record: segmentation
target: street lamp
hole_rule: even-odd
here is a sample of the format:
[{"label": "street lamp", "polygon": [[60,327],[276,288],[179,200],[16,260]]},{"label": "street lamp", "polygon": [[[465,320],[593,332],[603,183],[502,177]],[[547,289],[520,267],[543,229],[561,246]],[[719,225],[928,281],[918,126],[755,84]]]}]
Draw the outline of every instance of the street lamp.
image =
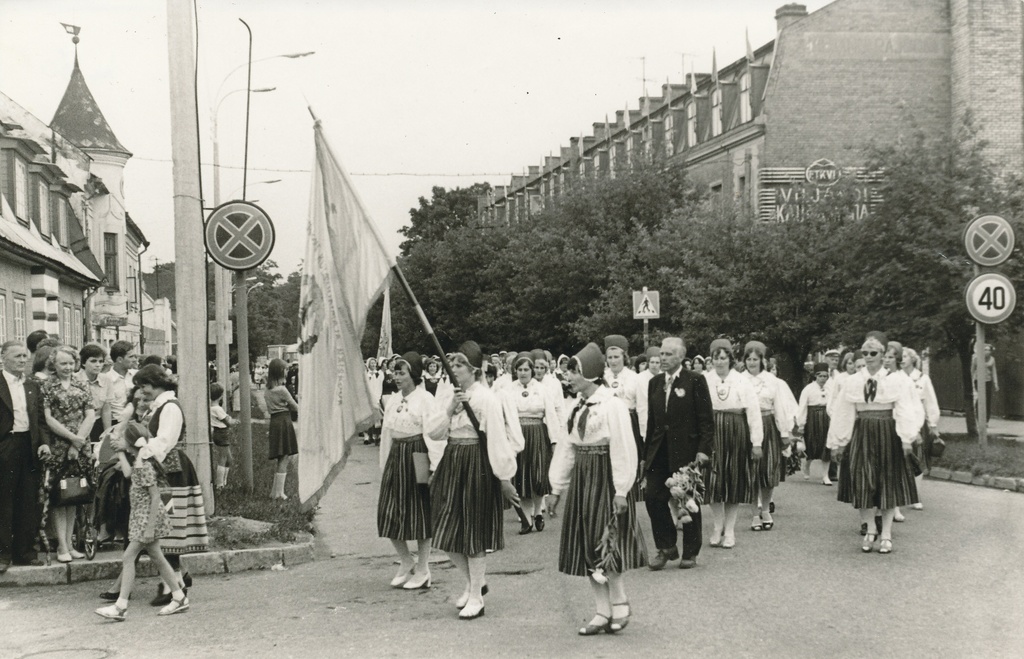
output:
[{"label": "street lamp", "polygon": [[[256,182],[248,185],[251,187],[258,185],[269,185],[281,182],[281,179],[270,179]],[[232,191],[228,196],[230,198],[237,192],[243,188],[239,186]]]}]

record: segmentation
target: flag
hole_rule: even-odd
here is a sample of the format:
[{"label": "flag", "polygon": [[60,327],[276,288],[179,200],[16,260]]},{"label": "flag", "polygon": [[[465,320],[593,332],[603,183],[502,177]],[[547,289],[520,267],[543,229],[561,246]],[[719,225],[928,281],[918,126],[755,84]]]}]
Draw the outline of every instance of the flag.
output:
[{"label": "flag", "polygon": [[383,311],[382,314],[380,334],[377,353],[377,360],[379,364],[393,354],[392,343],[390,296],[390,286],[388,285],[384,291]]},{"label": "flag", "polygon": [[314,122],[315,161],[313,168],[306,246],[301,279],[300,306],[298,460],[300,502],[305,511],[315,506],[346,462],[352,440],[381,417],[378,401],[373,400],[365,376],[360,344],[368,312],[385,288],[394,259],[385,248],[381,234],[365,210],[349,178],[327,142],[319,119]]}]

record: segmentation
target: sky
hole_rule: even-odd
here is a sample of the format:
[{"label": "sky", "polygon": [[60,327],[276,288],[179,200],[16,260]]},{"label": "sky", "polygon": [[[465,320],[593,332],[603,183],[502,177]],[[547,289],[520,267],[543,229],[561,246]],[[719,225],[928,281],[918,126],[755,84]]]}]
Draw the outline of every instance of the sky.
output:
[{"label": "sky", "polygon": [[[562,1],[436,0],[430,3],[390,0],[197,1],[198,99],[204,206],[214,207],[212,114],[217,107],[222,201],[241,197],[248,34],[240,18],[252,28],[253,89],[274,89],[251,95],[247,198],[263,207],[276,225],[277,240],[271,257],[284,275],[296,270],[303,256],[313,150],[311,106],[323,123],[338,158],[352,176],[367,209],[396,255],[411,209],[435,187],[466,187],[483,180],[499,186],[552,153],[618,110],[638,108],[645,89],[656,97],[665,82],[682,83],[683,71],[710,72],[713,48],[720,68],[744,56],[746,32],[754,49],[775,38],[774,12],[785,0]],[[0,90],[45,122],[51,120],[72,72],[75,48],[60,23],[80,25],[79,63],[86,80],[114,133],[133,155],[125,169],[124,193],[128,210],[151,243],[143,269],[174,259],[173,210],[166,3],[160,0],[4,0],[0,20]],[[823,0],[804,2],[810,12],[828,4]],[[301,59],[280,56],[314,51]]]}]

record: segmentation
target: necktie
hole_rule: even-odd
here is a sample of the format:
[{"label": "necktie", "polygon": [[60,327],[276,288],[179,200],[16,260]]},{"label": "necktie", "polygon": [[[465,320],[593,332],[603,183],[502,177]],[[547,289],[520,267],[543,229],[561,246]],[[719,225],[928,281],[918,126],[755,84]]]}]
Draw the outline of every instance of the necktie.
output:
[{"label": "necktie", "polygon": [[593,403],[587,403],[581,414],[579,420],[579,435],[582,441],[585,437],[585,432],[586,428],[587,418],[589,414],[589,410]]},{"label": "necktie", "polygon": [[864,393],[865,401],[869,403],[873,402],[876,396],[877,390],[877,381],[873,379],[869,379],[866,383]]},{"label": "necktie", "polygon": [[669,401],[673,383],[675,378],[675,374],[671,374],[666,376],[665,393],[665,404],[666,409]]}]

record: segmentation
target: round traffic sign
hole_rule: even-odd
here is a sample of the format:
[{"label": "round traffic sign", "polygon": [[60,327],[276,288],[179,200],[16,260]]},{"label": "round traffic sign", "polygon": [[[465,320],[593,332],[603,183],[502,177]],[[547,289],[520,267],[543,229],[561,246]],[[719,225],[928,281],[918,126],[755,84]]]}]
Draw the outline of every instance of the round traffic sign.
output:
[{"label": "round traffic sign", "polygon": [[267,259],[273,248],[275,241],[275,230],[269,217],[261,208],[249,202],[235,200],[222,204],[212,211],[205,225],[204,238],[207,251],[213,260],[224,268],[239,271],[257,267]]},{"label": "round traffic sign", "polygon": [[985,215],[972,220],[968,225],[964,233],[964,243],[968,256],[979,265],[987,267],[993,267],[1006,261],[1014,249],[1015,241],[1015,234],[1012,226],[1004,218],[994,215]]},{"label": "round traffic sign", "polygon": [[977,321],[988,324],[995,324],[1006,320],[1014,310],[1016,302],[1016,293],[1012,282],[1006,277],[998,273],[990,272],[978,275],[968,284],[965,295],[968,311]]}]

